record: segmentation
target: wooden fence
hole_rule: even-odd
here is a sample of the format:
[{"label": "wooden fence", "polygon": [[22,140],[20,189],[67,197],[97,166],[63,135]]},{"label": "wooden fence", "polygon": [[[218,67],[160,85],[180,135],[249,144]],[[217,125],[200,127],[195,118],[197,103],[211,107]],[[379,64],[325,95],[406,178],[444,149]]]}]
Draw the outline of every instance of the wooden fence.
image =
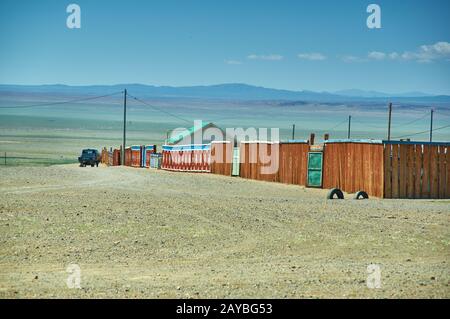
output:
[{"label": "wooden fence", "polygon": [[[138,167],[150,167],[150,155],[156,152],[156,145],[150,145],[148,146],[132,146],[125,149],[125,166]],[[108,151],[105,147],[102,151],[101,159],[102,158],[101,162],[109,166],[117,166],[121,165],[121,158],[120,149],[115,149],[112,151]]]},{"label": "wooden fence", "polygon": [[[349,193],[355,193],[359,191],[365,191],[371,196],[382,198],[437,198],[450,198],[450,176],[449,143],[441,143],[401,142],[348,140],[339,142],[325,142],[323,149],[322,187],[326,189],[337,188]],[[308,152],[313,151],[312,147],[306,143],[285,143],[275,144],[264,142],[246,142],[241,144],[241,153],[240,176],[244,178],[266,181],[280,182],[288,184],[307,185],[308,163]],[[268,162],[278,160],[278,171],[270,174],[263,174],[262,169]],[[279,152],[278,157],[270,158],[273,152]],[[267,150],[261,152],[263,145]]]},{"label": "wooden fence", "polygon": [[[240,151],[240,177],[264,181],[278,182],[279,178],[278,176],[279,164],[279,143],[263,142],[258,141],[256,142],[241,142]],[[271,169],[273,167],[276,169]]]},{"label": "wooden fence", "polygon": [[145,146],[142,146],[142,162],[141,166],[143,167],[150,168],[151,166],[151,157],[153,153],[154,155],[157,151],[156,145],[149,145]]},{"label": "wooden fence", "polygon": [[220,175],[231,176],[232,171],[233,151],[233,144],[229,141],[222,141],[218,142],[211,142],[211,161],[210,165],[211,169],[211,173]]},{"label": "wooden fence", "polygon": [[138,145],[134,145],[129,148],[126,149],[126,153],[125,154],[126,158],[125,160],[126,166],[139,167],[141,167],[142,161],[142,147]]},{"label": "wooden fence", "polygon": [[307,177],[307,158],[310,147],[309,143],[303,142],[297,143],[280,143],[280,148],[279,171],[278,181],[282,183],[289,184],[301,185],[305,186]]},{"label": "wooden fence", "polygon": [[[241,157],[240,172],[240,176],[244,178],[267,181],[278,182],[289,184],[306,185],[307,157],[310,145],[306,142],[284,143],[254,142],[242,142],[240,151]],[[269,173],[264,173],[264,167]]]},{"label": "wooden fence", "polygon": [[418,199],[422,198],[427,199],[450,198],[450,166],[449,143],[413,143],[391,142],[385,142],[384,147],[384,198],[403,198]]},{"label": "wooden fence", "polygon": [[379,197],[383,197],[383,187],[384,183],[383,168],[383,144],[343,142],[337,143],[326,143],[324,147],[323,172],[323,188],[329,189],[334,188],[338,188],[346,192],[353,193],[363,190],[372,196]]},{"label": "wooden fence", "polygon": [[102,163],[109,166],[119,166],[120,164],[120,150],[118,149],[116,149],[109,151],[105,148],[102,149],[101,158],[101,163]]},{"label": "wooden fence", "polygon": [[193,172],[211,172],[210,159],[210,144],[205,144],[203,145],[164,145],[162,153],[162,163],[161,168],[167,170]]},{"label": "wooden fence", "polygon": [[[450,198],[450,143],[434,143],[360,140],[325,141],[324,146],[317,149],[306,142],[279,143],[263,142],[240,142],[240,177],[258,180],[306,186],[308,173],[308,153],[312,151],[323,151],[322,187],[327,189],[338,188],[351,194],[362,190],[372,196],[382,198],[438,199]],[[209,172],[222,175],[231,176],[234,146],[229,142],[215,142],[204,145],[187,145],[163,146],[161,168],[168,170],[199,172]],[[111,165],[120,165],[120,151],[116,150],[112,153],[104,149],[102,153],[102,162]],[[125,151],[125,165],[131,165],[139,160],[133,161],[132,147]]]},{"label": "wooden fence", "polygon": [[101,163],[104,164],[108,165],[109,161],[109,153],[107,149],[106,148],[106,147],[102,149],[101,156]]}]

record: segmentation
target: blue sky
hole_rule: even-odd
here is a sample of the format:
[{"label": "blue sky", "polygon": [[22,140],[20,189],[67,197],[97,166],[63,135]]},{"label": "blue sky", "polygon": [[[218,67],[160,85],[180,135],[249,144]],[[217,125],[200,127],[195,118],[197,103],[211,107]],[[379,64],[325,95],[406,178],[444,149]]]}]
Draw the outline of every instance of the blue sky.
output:
[{"label": "blue sky", "polygon": [[[398,0],[298,1],[230,0],[200,1],[77,0],[67,1],[59,0],[45,1],[1,0],[0,5],[0,84],[53,84],[57,83],[73,85],[135,83],[180,86],[228,83],[242,83],[295,90],[333,91],[352,88],[389,92],[421,91],[437,94],[450,94],[450,1]],[[76,2],[81,8],[81,29],[67,29],[66,24],[66,6]],[[367,29],[367,7],[371,2],[381,6],[382,29]]]}]

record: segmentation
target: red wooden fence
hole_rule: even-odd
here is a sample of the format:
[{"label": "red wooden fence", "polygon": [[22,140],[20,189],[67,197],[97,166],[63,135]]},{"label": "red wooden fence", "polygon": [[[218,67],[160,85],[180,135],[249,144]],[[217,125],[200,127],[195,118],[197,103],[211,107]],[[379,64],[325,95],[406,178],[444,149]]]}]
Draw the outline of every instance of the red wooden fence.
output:
[{"label": "red wooden fence", "polygon": [[449,144],[429,143],[407,143],[385,142],[384,149],[384,198],[398,198],[423,199],[430,198],[434,199],[443,198],[450,198],[450,171]]},{"label": "red wooden fence", "polygon": [[308,143],[304,142],[305,143],[280,143],[279,176],[278,180],[282,183],[289,184],[301,185],[306,186],[307,170],[307,158],[310,147]]},{"label": "red wooden fence", "polygon": [[384,174],[383,173],[383,144],[379,143],[365,143],[340,142],[336,143],[326,143],[324,148],[323,171],[323,188],[329,189],[334,188],[338,188],[346,192],[353,193],[360,191],[366,191],[369,195],[377,197],[383,197]]},{"label": "red wooden fence", "polygon": [[162,153],[163,158],[161,168],[167,170],[193,172],[211,172],[210,158],[211,154],[211,148],[209,143],[204,145],[164,145]]},{"label": "red wooden fence", "polygon": [[211,173],[220,175],[231,176],[232,171],[233,151],[233,144],[228,141],[222,141],[218,142],[211,142]]}]

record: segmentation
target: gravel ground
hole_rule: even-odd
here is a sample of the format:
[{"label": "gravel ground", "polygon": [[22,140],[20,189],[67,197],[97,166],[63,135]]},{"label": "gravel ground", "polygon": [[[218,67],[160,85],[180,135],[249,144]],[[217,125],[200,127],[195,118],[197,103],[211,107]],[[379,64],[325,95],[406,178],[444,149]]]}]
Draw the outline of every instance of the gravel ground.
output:
[{"label": "gravel ground", "polygon": [[[7,167],[0,170],[0,297],[11,298],[73,297],[78,298],[297,298],[450,298],[450,201],[418,200],[325,200],[326,191],[286,185],[204,174],[192,174],[117,167],[79,168],[76,164],[46,167]],[[77,263],[81,270],[81,289],[67,289],[67,265]],[[381,289],[368,289],[366,282],[369,264],[378,264],[381,270]]]}]

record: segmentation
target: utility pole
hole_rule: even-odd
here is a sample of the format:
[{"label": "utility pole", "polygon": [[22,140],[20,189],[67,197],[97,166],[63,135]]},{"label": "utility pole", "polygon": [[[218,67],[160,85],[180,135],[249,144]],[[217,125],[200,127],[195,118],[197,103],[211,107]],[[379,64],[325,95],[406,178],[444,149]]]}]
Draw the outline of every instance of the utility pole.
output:
[{"label": "utility pole", "polygon": [[433,119],[434,111],[432,107],[431,112],[430,128],[430,142],[432,142],[433,128]]},{"label": "utility pole", "polygon": [[352,117],[353,116],[349,115],[348,122],[348,139],[350,139],[351,135],[351,121]]},{"label": "utility pole", "polygon": [[392,103],[389,103],[389,108],[388,125],[388,133],[387,140],[390,141],[391,137],[391,126],[392,110]]},{"label": "utility pole", "polygon": [[127,89],[125,89],[124,92],[124,110],[123,129],[123,140],[121,156],[121,165],[125,165],[125,156],[126,138],[126,113],[127,95]]},{"label": "utility pole", "polygon": [[295,140],[295,124],[293,124],[292,133],[292,140]]}]

